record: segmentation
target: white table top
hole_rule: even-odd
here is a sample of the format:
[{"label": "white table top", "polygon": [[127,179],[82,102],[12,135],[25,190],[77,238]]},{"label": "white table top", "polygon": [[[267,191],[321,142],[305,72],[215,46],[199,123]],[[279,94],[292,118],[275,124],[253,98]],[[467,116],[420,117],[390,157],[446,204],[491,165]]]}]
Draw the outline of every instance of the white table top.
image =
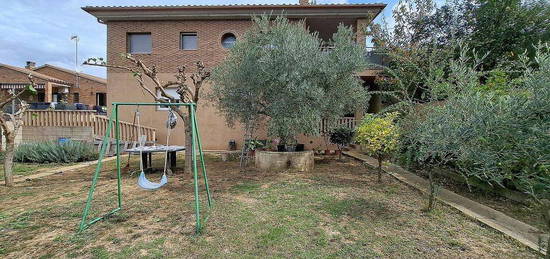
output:
[{"label": "white table top", "polygon": [[175,152],[185,150],[185,146],[172,146],[157,145],[153,146],[147,146],[137,147],[129,149],[124,150],[130,153],[141,153],[139,152],[145,153],[166,152],[166,151],[171,152]]}]

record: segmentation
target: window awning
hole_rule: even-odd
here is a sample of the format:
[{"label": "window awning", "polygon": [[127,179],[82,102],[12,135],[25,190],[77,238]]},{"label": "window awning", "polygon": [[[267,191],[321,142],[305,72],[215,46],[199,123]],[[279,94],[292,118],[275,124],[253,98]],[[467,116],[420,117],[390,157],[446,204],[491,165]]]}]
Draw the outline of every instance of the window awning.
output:
[{"label": "window awning", "polygon": [[[0,83],[0,89],[22,89],[26,88],[29,84],[30,83]],[[44,89],[45,85],[45,84],[41,83],[43,84],[36,84],[36,89]]]}]

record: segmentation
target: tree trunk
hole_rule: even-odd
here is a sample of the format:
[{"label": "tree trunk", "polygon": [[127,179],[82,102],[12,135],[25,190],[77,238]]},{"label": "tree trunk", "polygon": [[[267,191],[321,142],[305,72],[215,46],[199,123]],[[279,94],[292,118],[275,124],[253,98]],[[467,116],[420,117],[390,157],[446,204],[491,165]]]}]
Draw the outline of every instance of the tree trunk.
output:
[{"label": "tree trunk", "polygon": [[6,142],[6,146],[4,160],[4,169],[5,185],[9,187],[13,186],[13,162],[15,147],[15,132],[5,132]]},{"label": "tree trunk", "polygon": [[428,171],[429,177],[429,201],[427,209],[427,211],[431,211],[433,209],[435,201],[435,183],[433,177],[433,171],[431,170]]},{"label": "tree trunk", "polygon": [[3,135],[3,131],[0,127],[0,152],[4,152],[5,151],[3,146],[3,142],[2,144],[3,141],[2,137]]},{"label": "tree trunk", "polygon": [[183,168],[184,173],[192,172],[192,136],[192,132],[191,117],[189,113],[189,110],[185,111],[181,109],[173,109],[173,111],[177,113],[182,120],[184,124],[185,130],[184,129],[185,137],[184,135],[185,141],[185,161],[184,170]]},{"label": "tree trunk", "polygon": [[543,203],[543,218],[545,219],[547,227],[547,234],[548,234],[547,238],[546,250],[546,254],[545,258],[548,259],[550,259],[550,202],[545,202],[547,203]]},{"label": "tree trunk", "polygon": [[193,169],[192,164],[192,132],[190,119],[188,125],[185,126],[185,139],[186,147],[185,156],[185,160],[184,173],[191,173]]},{"label": "tree trunk", "polygon": [[378,171],[377,169],[378,177],[378,183],[381,183],[382,181],[382,157],[380,154],[378,157]]}]

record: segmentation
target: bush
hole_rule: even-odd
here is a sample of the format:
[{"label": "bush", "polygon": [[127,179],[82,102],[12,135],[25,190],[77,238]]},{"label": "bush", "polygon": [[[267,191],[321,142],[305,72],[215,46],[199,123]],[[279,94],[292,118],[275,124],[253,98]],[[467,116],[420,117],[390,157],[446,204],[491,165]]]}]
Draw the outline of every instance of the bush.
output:
[{"label": "bush", "polygon": [[341,151],[343,147],[344,147],[350,144],[352,140],[354,135],[354,131],[353,130],[349,128],[344,126],[339,126],[341,127],[334,128],[330,133],[329,139],[331,143],[335,144],[337,145],[339,150]]},{"label": "bush", "polygon": [[[405,134],[407,143],[416,149],[415,160],[421,164],[444,165],[457,168],[466,178],[474,177],[490,184],[496,184],[531,194],[535,198],[550,198],[550,134],[550,83],[550,56],[548,47],[540,49],[536,59],[537,63],[526,66],[524,75],[516,81],[500,80],[495,85],[502,86],[485,88],[475,87],[452,96],[441,105],[429,107],[425,118],[417,123]],[[496,81],[489,79],[489,85]]]},{"label": "bush", "polygon": [[16,148],[14,160],[18,162],[45,163],[69,163],[94,160],[98,158],[98,154],[94,147],[88,143],[75,141],[71,141],[61,144],[51,141],[45,142],[22,144]]},{"label": "bush", "polygon": [[375,157],[378,161],[378,180],[381,181],[381,165],[383,160],[388,158],[397,148],[399,135],[398,128],[395,123],[398,114],[395,112],[382,115],[376,115],[368,114],[366,115],[357,129],[356,142],[366,149],[368,154]]}]

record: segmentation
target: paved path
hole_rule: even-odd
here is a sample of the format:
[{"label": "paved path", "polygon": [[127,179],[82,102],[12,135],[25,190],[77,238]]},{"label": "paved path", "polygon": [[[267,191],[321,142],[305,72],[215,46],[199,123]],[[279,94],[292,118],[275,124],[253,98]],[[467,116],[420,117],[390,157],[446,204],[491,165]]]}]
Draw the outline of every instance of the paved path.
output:
[{"label": "paved path", "polygon": [[[446,189],[440,189],[437,195],[437,199],[462,212],[467,215],[517,240],[527,246],[537,251],[540,251],[539,242],[540,238],[549,238],[544,236],[541,231],[534,227],[508,216],[503,213],[459,195]],[[424,193],[428,193],[429,185],[428,181],[398,166],[391,164],[383,165],[383,170],[397,179],[419,190]],[[375,168],[377,167],[377,161],[373,158],[355,151],[345,151],[344,154],[364,162],[369,166]]]},{"label": "paved path", "polygon": [[[22,182],[40,178],[56,174],[79,169],[87,167],[91,165],[97,164],[98,160],[93,160],[95,161],[91,161],[79,163],[75,165],[68,166],[55,168],[51,168],[38,170],[38,172],[31,175],[25,176],[14,176],[14,183]],[[110,161],[116,159],[116,155],[112,157],[104,158],[103,161],[104,162]]]}]

